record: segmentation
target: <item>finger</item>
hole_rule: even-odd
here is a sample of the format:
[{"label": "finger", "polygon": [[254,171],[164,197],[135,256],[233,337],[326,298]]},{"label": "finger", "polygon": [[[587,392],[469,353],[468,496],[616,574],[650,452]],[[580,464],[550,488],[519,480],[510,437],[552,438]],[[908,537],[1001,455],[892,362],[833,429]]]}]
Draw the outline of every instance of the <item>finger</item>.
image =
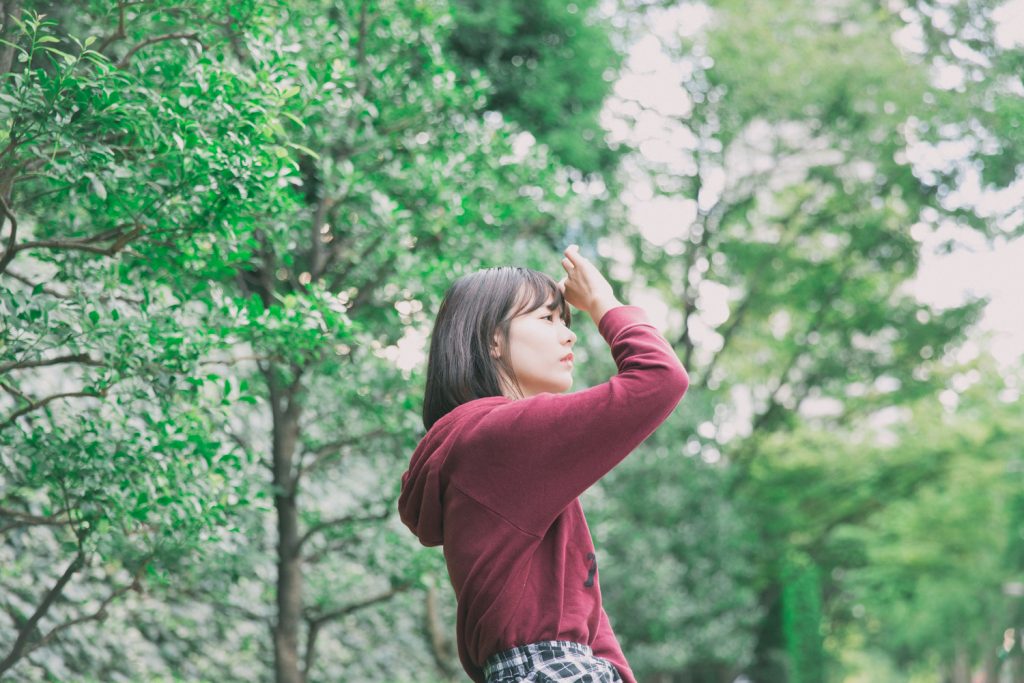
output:
[{"label": "finger", "polygon": [[557,284],[559,291],[564,294],[566,282],[567,278],[562,278]]},{"label": "finger", "polygon": [[567,272],[571,273],[574,268],[575,270],[575,265],[567,258],[563,258],[561,261],[562,266]]},{"label": "finger", "polygon": [[579,249],[578,245],[573,244],[568,246],[564,252],[567,259],[575,266],[580,258],[582,258],[579,253]]}]

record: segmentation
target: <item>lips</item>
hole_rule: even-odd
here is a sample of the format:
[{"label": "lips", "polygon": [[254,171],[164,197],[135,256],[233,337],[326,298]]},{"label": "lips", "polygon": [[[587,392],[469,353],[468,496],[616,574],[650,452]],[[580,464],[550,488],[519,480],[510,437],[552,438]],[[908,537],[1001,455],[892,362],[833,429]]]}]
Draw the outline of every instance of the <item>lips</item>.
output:
[{"label": "lips", "polygon": [[567,361],[571,362],[575,359],[572,353],[570,353],[560,359],[562,361]]}]

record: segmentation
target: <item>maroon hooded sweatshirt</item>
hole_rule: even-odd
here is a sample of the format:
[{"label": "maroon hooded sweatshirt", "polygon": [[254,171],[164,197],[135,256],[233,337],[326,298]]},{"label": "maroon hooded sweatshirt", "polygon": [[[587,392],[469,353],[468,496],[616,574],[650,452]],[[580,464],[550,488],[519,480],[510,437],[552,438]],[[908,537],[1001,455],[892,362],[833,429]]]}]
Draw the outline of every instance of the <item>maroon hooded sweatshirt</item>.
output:
[{"label": "maroon hooded sweatshirt", "polygon": [[457,603],[457,643],[462,666],[475,682],[484,683],[483,664],[490,655],[509,648],[545,640],[567,640],[587,645],[617,668],[625,683],[636,683],[602,606],[594,545],[578,497],[648,437],[671,413],[688,387],[688,376],[673,350],[638,306],[620,306],[605,313],[597,327],[610,347],[619,373],[605,383],[570,394],[544,393],[521,400],[490,396],[462,404],[438,420],[419,443],[403,476],[399,507],[401,518],[425,546],[442,545]]}]

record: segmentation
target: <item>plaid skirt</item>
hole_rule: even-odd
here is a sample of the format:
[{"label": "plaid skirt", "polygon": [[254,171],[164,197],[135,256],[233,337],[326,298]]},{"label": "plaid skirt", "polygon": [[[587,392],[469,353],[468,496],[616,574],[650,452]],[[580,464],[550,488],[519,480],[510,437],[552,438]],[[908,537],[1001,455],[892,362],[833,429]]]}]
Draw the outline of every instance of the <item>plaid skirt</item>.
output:
[{"label": "plaid skirt", "polygon": [[487,683],[623,683],[616,668],[605,659],[594,656],[591,647],[568,641],[544,641],[517,647],[494,654],[485,662],[484,671]]}]

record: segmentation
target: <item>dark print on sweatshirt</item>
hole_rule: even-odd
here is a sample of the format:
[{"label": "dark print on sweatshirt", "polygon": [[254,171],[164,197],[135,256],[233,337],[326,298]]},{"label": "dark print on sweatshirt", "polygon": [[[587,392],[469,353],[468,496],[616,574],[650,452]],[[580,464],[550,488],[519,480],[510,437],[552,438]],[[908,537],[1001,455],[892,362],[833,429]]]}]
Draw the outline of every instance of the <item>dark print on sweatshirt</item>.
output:
[{"label": "dark print on sweatshirt", "polygon": [[597,562],[595,553],[590,552],[586,554],[586,559],[590,564],[587,578],[583,585],[586,587],[593,587],[594,583],[594,579],[597,569]]}]

